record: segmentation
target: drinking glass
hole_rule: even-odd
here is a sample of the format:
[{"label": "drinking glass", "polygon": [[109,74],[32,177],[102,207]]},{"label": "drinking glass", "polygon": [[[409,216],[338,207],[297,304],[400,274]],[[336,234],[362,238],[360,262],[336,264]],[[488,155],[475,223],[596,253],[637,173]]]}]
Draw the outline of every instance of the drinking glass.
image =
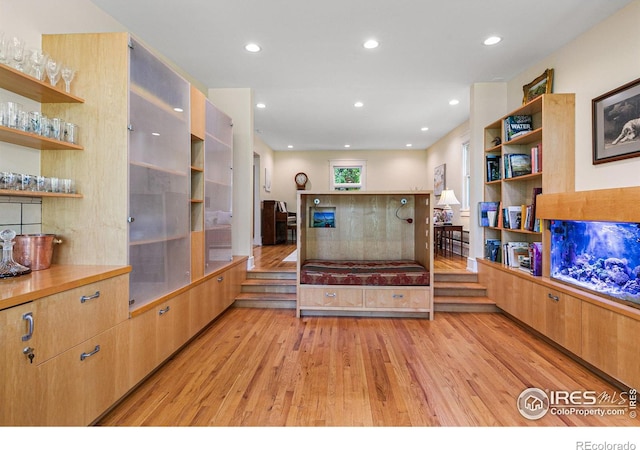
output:
[{"label": "drinking glass", "polygon": [[0,63],[5,65],[8,64],[8,40],[4,34],[4,32],[0,32]]},{"label": "drinking glass", "polygon": [[65,84],[65,91],[70,94],[70,85],[75,75],[76,71],[72,68],[66,65],[63,65],[61,72],[62,79],[64,80]]},{"label": "drinking glass", "polygon": [[4,111],[4,125],[14,129],[19,127],[21,113],[23,108],[21,104],[16,102],[6,102]]},{"label": "drinking glass", "polygon": [[29,54],[28,63],[29,61],[30,75],[31,75],[41,81],[44,79],[45,73],[45,65],[49,57],[47,53],[39,49],[32,49]]},{"label": "drinking glass", "polygon": [[70,143],[77,144],[78,142],[78,126],[75,124],[69,122],[65,122],[64,125],[63,140]]},{"label": "drinking glass", "polygon": [[25,49],[24,51],[25,44],[23,40],[18,37],[14,37],[9,40],[8,47],[9,62],[11,66],[20,71],[24,71],[25,55]]},{"label": "drinking glass", "polygon": [[51,58],[50,57],[46,63],[46,72],[50,82],[51,86],[56,86],[60,78],[61,64],[57,61]]}]

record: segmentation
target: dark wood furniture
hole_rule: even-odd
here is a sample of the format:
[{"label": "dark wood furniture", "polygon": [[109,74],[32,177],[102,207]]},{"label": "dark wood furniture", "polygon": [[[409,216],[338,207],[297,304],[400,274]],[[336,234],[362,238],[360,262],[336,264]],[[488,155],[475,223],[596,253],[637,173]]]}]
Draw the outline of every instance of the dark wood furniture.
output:
[{"label": "dark wood furniture", "polygon": [[448,252],[451,256],[454,254],[453,245],[454,240],[453,235],[454,232],[460,232],[460,240],[462,243],[462,237],[463,227],[460,225],[434,225],[435,248],[437,253],[447,257]]},{"label": "dark wood furniture", "polygon": [[288,215],[286,211],[281,211],[280,204],[285,202],[281,202],[273,200],[264,200],[262,203],[262,212],[261,216],[262,224],[262,245],[271,245],[283,243],[287,242],[287,225]]}]

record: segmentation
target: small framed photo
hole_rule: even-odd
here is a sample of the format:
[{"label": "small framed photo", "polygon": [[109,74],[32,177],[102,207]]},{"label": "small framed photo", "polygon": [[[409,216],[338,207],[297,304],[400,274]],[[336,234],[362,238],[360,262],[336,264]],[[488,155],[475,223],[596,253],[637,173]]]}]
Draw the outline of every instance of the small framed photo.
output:
[{"label": "small framed photo", "polygon": [[553,77],[554,69],[547,69],[545,72],[536,78],[530,83],[523,86],[523,105],[533,100],[543,94],[552,93]]},{"label": "small framed photo", "polygon": [[593,165],[640,156],[640,78],[606,93],[592,100]]}]

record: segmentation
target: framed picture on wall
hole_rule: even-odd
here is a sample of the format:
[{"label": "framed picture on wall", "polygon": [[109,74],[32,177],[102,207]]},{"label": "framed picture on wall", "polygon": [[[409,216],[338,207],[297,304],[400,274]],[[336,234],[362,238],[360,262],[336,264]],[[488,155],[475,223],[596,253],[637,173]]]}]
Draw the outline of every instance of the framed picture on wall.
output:
[{"label": "framed picture on wall", "polygon": [[434,195],[440,196],[445,186],[446,181],[445,177],[446,173],[446,168],[444,164],[437,166],[434,170]]},{"label": "framed picture on wall", "polygon": [[553,79],[554,69],[548,69],[530,83],[523,86],[523,99],[522,103],[525,104],[546,93],[552,93]]},{"label": "framed picture on wall", "polygon": [[640,156],[640,78],[606,93],[592,100],[593,164],[598,164],[618,160]]}]

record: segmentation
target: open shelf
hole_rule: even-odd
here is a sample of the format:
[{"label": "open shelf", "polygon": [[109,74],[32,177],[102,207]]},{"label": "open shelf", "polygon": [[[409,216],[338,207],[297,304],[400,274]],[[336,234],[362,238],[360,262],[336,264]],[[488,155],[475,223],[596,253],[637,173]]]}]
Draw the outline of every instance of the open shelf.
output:
[{"label": "open shelf", "polygon": [[83,99],[64,91],[64,90],[25,74],[7,65],[0,64],[0,88],[8,90],[27,98],[34,100],[40,103],[84,103]]}]

